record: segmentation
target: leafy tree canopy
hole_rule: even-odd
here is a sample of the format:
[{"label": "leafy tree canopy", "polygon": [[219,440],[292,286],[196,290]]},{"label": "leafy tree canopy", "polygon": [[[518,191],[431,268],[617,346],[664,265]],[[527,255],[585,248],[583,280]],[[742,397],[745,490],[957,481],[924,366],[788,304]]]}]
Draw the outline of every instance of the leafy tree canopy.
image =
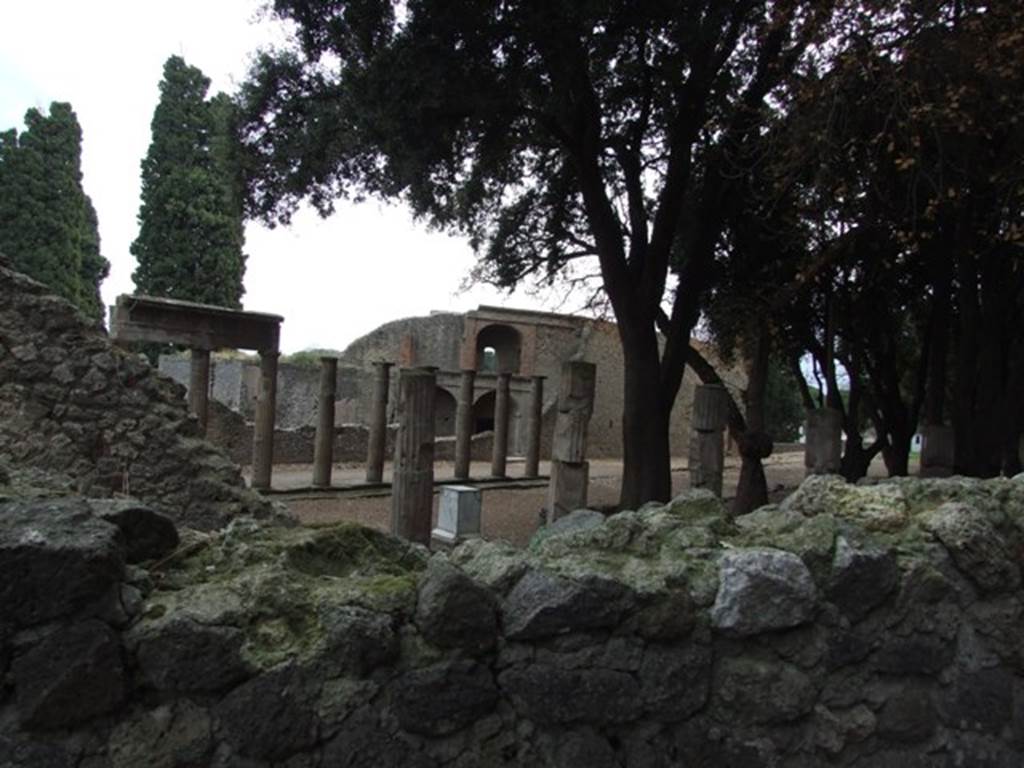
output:
[{"label": "leafy tree canopy", "polygon": [[221,94],[207,101],[208,78],[176,55],[166,61],[160,89],[161,96],[152,121],[152,142],[142,165],[142,203],[139,214],[140,232],[131,249],[139,264],[133,276],[138,292],[150,295],[182,299],[240,309],[245,258],[242,250],[244,238],[241,210],[241,189],[233,102]]},{"label": "leafy tree canopy", "polygon": [[19,135],[15,129],[0,134],[0,250],[11,262],[13,267],[50,286],[55,292],[73,302],[92,318],[102,321],[103,309],[98,287],[109,271],[109,262],[101,255],[96,212],[82,187],[81,158],[82,131],[70,104],[54,102],[47,115],[30,108],[25,117],[26,130]]}]

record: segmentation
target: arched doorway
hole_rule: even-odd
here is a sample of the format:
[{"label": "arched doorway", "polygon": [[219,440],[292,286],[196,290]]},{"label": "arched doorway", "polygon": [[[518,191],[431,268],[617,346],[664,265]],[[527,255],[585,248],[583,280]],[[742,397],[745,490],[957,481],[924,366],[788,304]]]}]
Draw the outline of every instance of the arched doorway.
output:
[{"label": "arched doorway", "polygon": [[[495,392],[491,390],[481,395],[474,404],[472,412],[473,420],[473,434],[494,430],[494,422]],[[512,454],[522,454],[521,445],[520,408],[516,398],[513,394],[509,399],[509,438],[508,451]]]},{"label": "arched doorway", "polygon": [[434,400],[434,429],[435,437],[446,437],[455,435],[456,400],[454,396],[446,390],[436,386]]},{"label": "arched doorway", "polygon": [[483,372],[496,373],[518,373],[520,369],[521,347],[521,336],[518,330],[512,326],[501,324],[491,324],[480,330],[476,338],[476,369]]}]

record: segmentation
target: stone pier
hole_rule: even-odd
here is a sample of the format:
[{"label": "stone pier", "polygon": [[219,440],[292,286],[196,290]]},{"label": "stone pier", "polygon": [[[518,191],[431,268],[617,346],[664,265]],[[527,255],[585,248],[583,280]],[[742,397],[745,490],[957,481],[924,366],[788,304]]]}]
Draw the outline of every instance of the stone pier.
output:
[{"label": "stone pier", "polygon": [[190,410],[196,417],[202,434],[206,435],[208,420],[208,404],[210,381],[210,362],[211,352],[207,349],[191,349],[190,354],[190,371],[189,402]]},{"label": "stone pier", "polygon": [[585,458],[588,427],[593,408],[596,378],[596,365],[589,363],[570,360],[562,365],[552,449],[551,474],[546,515],[548,524],[573,511],[586,507],[589,476],[589,465]]},{"label": "stone pier", "polygon": [[387,410],[390,381],[390,370],[392,363],[381,361],[373,363],[375,374],[373,394],[371,409],[368,440],[366,478],[367,483],[382,483],[387,431]]},{"label": "stone pier", "polygon": [[260,378],[255,413],[253,445],[253,465],[252,488],[267,490],[271,488],[271,480],[273,461],[273,448],[276,402],[277,374],[279,355],[277,350],[260,352]]},{"label": "stone pier", "polygon": [[808,409],[805,431],[805,467],[807,475],[837,474],[841,471],[842,448],[842,421],[843,415],[839,410],[830,408]]},{"label": "stone pier", "polygon": [[925,478],[944,477],[949,477],[954,474],[955,460],[955,434],[953,426],[932,424],[923,426],[921,430],[922,440],[920,459],[920,476]]},{"label": "stone pier", "polygon": [[535,478],[539,476],[540,449],[543,413],[543,394],[544,376],[533,376],[531,384],[531,396],[527,427],[527,439],[524,477]]},{"label": "stone pier", "polygon": [[315,439],[314,456],[313,485],[317,487],[330,487],[333,461],[337,367],[337,357],[321,357],[321,372],[319,384],[318,409],[318,421]]},{"label": "stone pier", "polygon": [[689,457],[690,488],[707,488],[721,498],[723,490],[724,458],[724,430],[727,425],[729,396],[725,387],[719,384],[699,384],[695,390],[691,420],[693,431],[690,444]]},{"label": "stone pier", "polygon": [[400,537],[426,545],[430,543],[433,502],[434,424],[434,403],[436,383],[436,368],[401,368],[398,379],[398,430],[396,435],[392,487],[391,533]]},{"label": "stone pier", "polygon": [[454,472],[454,478],[461,480],[470,479],[471,444],[473,427],[473,400],[476,371],[472,369],[465,369],[461,371],[460,391],[456,414],[456,438]]},{"label": "stone pier", "polygon": [[492,477],[505,477],[506,473],[509,426],[510,373],[499,373],[496,382],[494,414],[494,439],[492,456],[491,473]]}]

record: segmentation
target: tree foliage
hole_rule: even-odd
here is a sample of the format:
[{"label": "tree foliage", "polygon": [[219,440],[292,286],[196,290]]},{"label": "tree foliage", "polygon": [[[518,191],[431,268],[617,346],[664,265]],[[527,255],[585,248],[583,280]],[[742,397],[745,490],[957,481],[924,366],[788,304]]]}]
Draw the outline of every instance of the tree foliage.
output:
[{"label": "tree foliage", "polygon": [[[840,2],[729,0],[631,3],[613,0],[560,3],[336,2],[332,0],[277,0],[272,7],[296,31],[291,47],[260,55],[243,90],[250,210],[269,220],[286,221],[303,198],[327,213],[339,195],[401,197],[432,224],[466,233],[482,258],[482,276],[508,287],[532,276],[551,277],[581,259],[595,259],[618,326],[625,360],[623,506],[669,495],[668,418],[682,379],[692,330],[699,317],[723,226],[722,204],[733,191],[730,156],[756,135],[794,71],[810,65],[815,43],[830,39]],[[660,325],[667,342],[660,347],[656,329]]]},{"label": "tree foliage", "polygon": [[240,171],[238,160],[234,104],[221,93],[207,101],[209,81],[197,68],[187,65],[181,57],[173,56],[166,62],[160,88],[161,97],[153,116],[151,144],[142,165],[142,203],[139,214],[139,235],[130,248],[139,265],[133,275],[137,291],[148,295],[188,300],[240,309],[245,264]]},{"label": "tree foliage", "polygon": [[82,187],[81,158],[82,131],[70,104],[54,102],[47,116],[34,108],[26,112],[25,129],[20,135],[13,129],[0,134],[0,250],[15,268],[50,286],[55,292],[73,302],[92,319],[103,320],[103,307],[98,288],[109,272],[109,262],[101,255],[96,211]]}]

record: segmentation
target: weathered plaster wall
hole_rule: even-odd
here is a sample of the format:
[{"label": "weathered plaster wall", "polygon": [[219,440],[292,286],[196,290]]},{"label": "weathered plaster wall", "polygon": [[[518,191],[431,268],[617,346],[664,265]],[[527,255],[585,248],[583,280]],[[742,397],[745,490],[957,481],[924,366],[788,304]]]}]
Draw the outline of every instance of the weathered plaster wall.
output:
[{"label": "weathered plaster wall", "polygon": [[[1024,475],[1011,481],[909,480],[862,488],[828,477],[812,478],[787,502],[732,521],[709,493],[690,493],[665,505],[612,516],[580,511],[539,534],[526,552],[478,540],[436,555],[355,525],[316,529],[286,528],[240,520],[213,535],[182,532],[177,556],[165,521],[139,507],[127,511],[76,499],[0,502],[0,764],[13,767],[195,766],[263,768],[546,766],[636,767],[707,766],[803,768],[810,766],[1020,766],[1024,755],[1024,612],[1020,565],[1024,515]],[[61,574],[65,589],[52,589],[54,574]]]},{"label": "weathered plaster wall", "polygon": [[194,528],[219,528],[235,515],[246,513],[270,514],[270,505],[245,488],[237,467],[211,444],[199,438],[195,420],[189,416],[181,388],[155,372],[143,359],[112,346],[104,330],[80,315],[72,305],[52,295],[42,285],[0,266],[0,461],[20,476],[43,476],[47,485],[76,490],[94,498],[130,493]]}]

